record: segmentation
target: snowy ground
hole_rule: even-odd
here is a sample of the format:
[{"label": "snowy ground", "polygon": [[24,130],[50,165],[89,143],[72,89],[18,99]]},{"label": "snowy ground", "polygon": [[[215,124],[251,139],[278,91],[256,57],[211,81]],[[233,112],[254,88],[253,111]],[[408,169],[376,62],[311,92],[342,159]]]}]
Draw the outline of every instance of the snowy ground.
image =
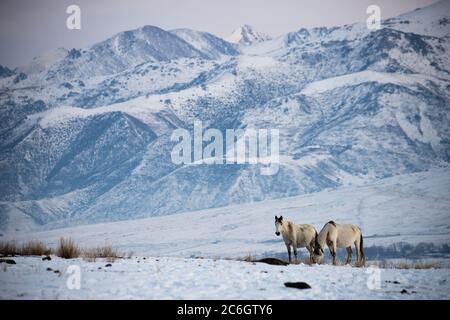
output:
[{"label": "snowy ground", "polygon": [[[50,261],[43,261],[37,257],[15,258],[17,265],[2,266],[0,273],[0,299],[450,299],[450,269],[418,270],[410,270],[357,268],[346,266],[335,267],[328,265],[315,266],[301,265],[275,266],[259,263],[207,259],[161,258],[134,258],[114,261],[111,267],[104,267],[108,262],[85,262],[80,259],[68,260],[54,258]],[[80,290],[68,289],[67,282],[72,283],[73,277],[68,265],[80,266]],[[285,287],[283,282],[295,282],[304,281],[310,285],[311,289],[301,290]],[[47,271],[47,267],[62,272]]]},{"label": "snowy ground", "polygon": [[[11,233],[3,235],[0,240],[16,240],[20,243],[32,239],[38,239],[55,248],[60,237],[72,237],[82,248],[109,244],[124,253],[133,252],[133,258],[116,260],[111,267],[105,267],[106,261],[87,262],[80,259],[64,260],[55,257],[50,261],[43,261],[38,257],[15,257],[16,265],[0,264],[0,298],[46,299],[99,298],[129,298],[236,299],[281,298],[286,299],[450,299],[450,275],[448,246],[450,241],[450,169],[441,168],[425,172],[389,178],[371,185],[348,187],[302,196],[250,204],[137,220],[42,231],[31,233]],[[318,230],[328,221],[356,223],[362,227],[367,259],[370,265],[374,259],[384,260],[386,252],[380,249],[406,242],[411,248],[398,251],[406,258],[421,259],[439,258],[448,267],[440,269],[415,270],[411,269],[379,269],[379,275],[370,268],[325,265],[317,266],[300,265],[276,266],[235,261],[249,254],[255,257],[271,256],[286,257],[283,240],[274,234],[274,215],[281,215],[297,223],[312,223]],[[66,285],[69,264],[81,267],[81,290],[69,290]],[[300,290],[283,287],[286,281],[304,281],[311,285],[312,289]],[[378,289],[369,288],[374,279],[380,284]],[[47,271],[49,267],[62,273]],[[302,260],[306,252],[302,249]]]}]

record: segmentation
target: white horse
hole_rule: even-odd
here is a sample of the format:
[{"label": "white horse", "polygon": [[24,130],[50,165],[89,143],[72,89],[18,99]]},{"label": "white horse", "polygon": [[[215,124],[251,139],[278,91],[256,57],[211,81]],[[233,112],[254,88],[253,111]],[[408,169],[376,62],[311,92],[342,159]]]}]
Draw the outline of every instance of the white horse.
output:
[{"label": "white horse", "polygon": [[290,221],[284,221],[282,216],[279,217],[275,216],[275,226],[276,230],[275,234],[278,236],[281,234],[285,243],[288,253],[289,259],[289,263],[291,263],[291,246],[294,252],[295,259],[297,262],[297,248],[301,248],[306,247],[310,255],[310,262],[312,262],[312,256],[314,247],[315,239],[317,236],[317,232],[313,226],[306,224],[301,224],[297,225]]},{"label": "white horse", "polygon": [[350,224],[337,224],[333,221],[326,223],[318,235],[315,240],[313,258],[312,257],[314,263],[322,263],[324,257],[324,253],[323,249],[326,242],[333,259],[333,265],[336,265],[336,248],[347,248],[347,257],[346,264],[350,264],[352,257],[352,250],[351,246],[355,243],[355,247],[357,256],[357,266],[363,266],[365,262],[363,247],[363,238],[361,230],[358,226]]}]

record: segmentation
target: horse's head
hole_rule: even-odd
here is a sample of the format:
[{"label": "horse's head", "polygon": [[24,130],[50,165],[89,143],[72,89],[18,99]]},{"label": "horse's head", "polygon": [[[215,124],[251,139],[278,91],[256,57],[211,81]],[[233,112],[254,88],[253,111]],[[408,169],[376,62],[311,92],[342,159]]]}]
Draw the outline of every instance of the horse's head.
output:
[{"label": "horse's head", "polygon": [[324,258],[324,254],[323,249],[321,249],[317,251],[316,250],[313,252],[312,259],[313,263],[321,264],[323,262]]},{"label": "horse's head", "polygon": [[276,215],[275,217],[275,226],[276,230],[275,233],[278,237],[281,233],[281,231],[283,223],[283,217],[281,216],[278,218]]},{"label": "horse's head", "polygon": [[317,236],[316,235],[316,240],[314,246],[313,254],[312,255],[312,259],[313,263],[317,263],[319,264],[323,262],[324,256],[324,251],[321,245],[319,244],[317,240]]}]

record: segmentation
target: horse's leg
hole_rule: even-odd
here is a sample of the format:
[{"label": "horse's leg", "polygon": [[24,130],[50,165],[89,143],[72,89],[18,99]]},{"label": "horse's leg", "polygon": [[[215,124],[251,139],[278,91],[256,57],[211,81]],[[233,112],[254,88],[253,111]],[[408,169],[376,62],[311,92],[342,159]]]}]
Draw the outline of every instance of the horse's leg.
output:
[{"label": "horse's leg", "polygon": [[330,243],[330,246],[328,246],[330,254],[332,257],[332,264],[335,265],[335,252],[333,252],[332,246]]},{"label": "horse's leg", "polygon": [[357,256],[356,261],[357,261],[356,266],[359,266],[361,262],[360,259],[361,261],[360,250],[360,242],[358,238],[355,242],[356,258]]},{"label": "horse's leg", "polygon": [[313,262],[312,256],[313,250],[311,245],[309,245],[306,247],[309,253],[309,263],[312,264]]},{"label": "horse's leg", "polygon": [[295,263],[298,263],[297,252],[297,248],[294,244],[293,249],[295,259]]},{"label": "horse's leg", "polygon": [[329,249],[332,256],[332,261],[333,265],[337,265],[336,256],[336,242],[330,241]]},{"label": "horse's leg", "polygon": [[352,250],[351,246],[350,246],[346,248],[347,252],[347,257],[346,264],[349,264],[351,262],[352,258]]},{"label": "horse's leg", "polygon": [[290,244],[286,244],[286,246],[288,253],[289,263],[291,263],[291,248]]}]

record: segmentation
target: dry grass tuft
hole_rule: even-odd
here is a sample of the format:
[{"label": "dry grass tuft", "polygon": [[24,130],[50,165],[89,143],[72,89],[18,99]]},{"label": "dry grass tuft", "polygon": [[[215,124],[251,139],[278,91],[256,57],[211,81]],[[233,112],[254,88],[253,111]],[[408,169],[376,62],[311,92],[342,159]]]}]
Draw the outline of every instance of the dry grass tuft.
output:
[{"label": "dry grass tuft", "polygon": [[109,245],[110,246],[97,247],[95,248],[85,249],[82,251],[82,255],[84,259],[88,261],[93,262],[98,258],[105,258],[109,262],[114,262],[116,259],[121,258],[121,255],[114,249]]},{"label": "dry grass tuft", "polygon": [[35,255],[40,256],[45,255],[49,255],[52,253],[52,249],[46,246],[43,242],[35,240],[34,240],[27,242],[22,245],[19,250],[19,254],[23,256],[28,256]]},{"label": "dry grass tuft", "polygon": [[14,256],[18,254],[17,243],[16,241],[0,241],[0,255],[3,256]]},{"label": "dry grass tuft", "polygon": [[81,253],[81,251],[79,248],[71,238],[65,239],[66,238],[61,238],[58,246],[56,250],[56,255],[61,258],[70,259],[79,257]]},{"label": "dry grass tuft", "polygon": [[29,241],[19,246],[17,245],[17,241],[0,241],[0,256],[13,256],[17,255],[28,256],[38,256],[55,254],[56,256],[67,259],[82,257],[87,261],[93,262],[98,258],[104,258],[109,262],[113,262],[117,259],[122,258],[131,258],[134,252],[130,252],[127,254],[121,254],[110,245],[102,246],[91,248],[82,249],[77,245],[73,239],[61,237],[57,249],[48,248],[43,242],[36,240]]}]

